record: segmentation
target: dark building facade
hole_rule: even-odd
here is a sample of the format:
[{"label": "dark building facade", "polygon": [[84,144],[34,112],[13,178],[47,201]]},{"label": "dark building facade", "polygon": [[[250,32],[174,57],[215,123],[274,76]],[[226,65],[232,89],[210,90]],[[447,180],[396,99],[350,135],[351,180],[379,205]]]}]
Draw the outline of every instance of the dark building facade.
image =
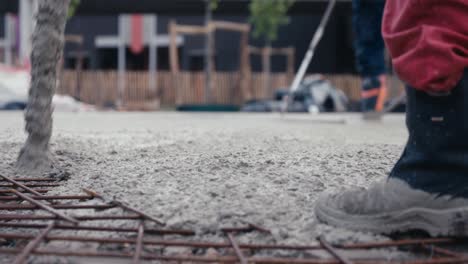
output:
[{"label": "dark building facade", "polygon": [[[81,34],[84,38],[85,68],[92,69],[117,69],[117,48],[99,48],[95,45],[95,41],[98,36],[118,34],[118,13],[129,13],[134,11],[158,14],[158,34],[163,35],[167,34],[169,20],[174,19],[180,24],[202,25],[204,20],[202,0],[149,1],[145,0],[138,1],[138,8],[134,9],[136,2],[125,0],[111,0],[112,4],[107,0],[83,0],[76,15],[68,21],[66,34]],[[349,1],[340,1],[337,6],[326,30],[322,41],[318,47],[313,62],[309,68],[309,72],[332,73],[355,73],[353,49],[353,35],[351,23],[351,10]],[[297,0],[291,11],[289,25],[284,26],[280,29],[278,40],[273,43],[273,47],[282,47],[291,46],[296,48],[296,69],[298,68],[322,15],[326,1],[305,1]],[[236,71],[239,66],[239,43],[240,39],[238,33],[220,31],[215,34],[216,47],[215,54],[216,68],[220,71]],[[186,36],[180,49],[181,57],[181,65],[184,70],[203,70],[203,60],[204,38],[198,37]],[[236,1],[222,0],[219,8],[214,14],[214,20],[222,20],[238,22],[248,22],[248,1],[240,0]],[[148,51],[146,47],[141,54],[136,55],[127,50],[127,65],[128,69],[140,70],[147,69],[148,61]],[[158,68],[165,71],[169,68],[168,47],[158,47]],[[77,48],[70,44],[66,46],[65,57],[67,66],[71,68],[74,63],[74,52]],[[284,71],[286,66],[286,59],[281,57],[273,57],[273,71]],[[3,0],[6,4],[0,8],[0,12],[15,11],[15,0]],[[260,58],[252,56],[251,59],[253,71],[261,71]],[[261,47],[264,42],[251,36],[250,45]],[[109,2],[107,9],[103,2]],[[1,20],[0,29],[4,28]]]}]

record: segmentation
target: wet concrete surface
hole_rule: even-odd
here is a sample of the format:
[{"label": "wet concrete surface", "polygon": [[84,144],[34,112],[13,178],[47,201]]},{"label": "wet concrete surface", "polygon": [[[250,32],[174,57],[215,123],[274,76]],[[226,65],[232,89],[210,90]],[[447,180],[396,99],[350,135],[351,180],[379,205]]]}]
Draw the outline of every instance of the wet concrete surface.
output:
[{"label": "wet concrete surface", "polygon": [[[382,121],[364,122],[358,114],[333,114],[316,116],[305,114],[288,114],[282,117],[278,114],[210,113],[124,113],[105,112],[101,113],[55,113],[54,118],[54,130],[51,148],[59,175],[71,177],[55,193],[77,193],[83,187],[90,188],[105,195],[123,200],[167,222],[168,227],[194,229],[199,237],[210,240],[223,240],[222,234],[216,232],[220,227],[242,225],[242,221],[248,221],[265,227],[273,231],[273,236],[267,237],[263,234],[245,234],[238,239],[243,242],[314,243],[316,236],[323,235],[332,242],[351,242],[381,240],[387,238],[370,234],[362,234],[319,224],[313,214],[314,202],[320,192],[332,188],[336,189],[354,186],[367,186],[373,181],[382,179],[387,175],[401,153],[407,137],[403,115],[388,115]],[[0,117],[0,173],[15,175],[14,164],[25,137],[22,112],[1,112]]]}]

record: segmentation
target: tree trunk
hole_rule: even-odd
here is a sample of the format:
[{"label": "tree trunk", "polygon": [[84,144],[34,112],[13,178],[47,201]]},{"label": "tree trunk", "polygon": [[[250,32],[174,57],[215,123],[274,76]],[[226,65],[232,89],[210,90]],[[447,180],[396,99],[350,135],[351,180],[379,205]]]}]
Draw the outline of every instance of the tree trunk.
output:
[{"label": "tree trunk", "polygon": [[49,151],[49,143],[52,133],[52,98],[55,92],[57,81],[57,67],[63,52],[64,39],[64,32],[67,16],[69,0],[39,0],[39,5],[36,17],[36,25],[32,35],[31,72],[31,83],[28,102],[25,114],[26,127],[25,128],[28,135],[26,142],[20,152],[17,164],[18,168],[31,172],[40,173],[51,168],[52,163]]}]

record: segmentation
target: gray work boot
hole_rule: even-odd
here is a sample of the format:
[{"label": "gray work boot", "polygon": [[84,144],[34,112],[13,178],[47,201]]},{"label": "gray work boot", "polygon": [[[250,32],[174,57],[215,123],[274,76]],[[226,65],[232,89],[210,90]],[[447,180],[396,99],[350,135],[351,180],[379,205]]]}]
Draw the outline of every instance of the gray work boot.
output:
[{"label": "gray work boot", "polygon": [[333,226],[337,226],[353,230],[385,234],[415,230],[422,230],[427,232],[432,236],[468,236],[468,199],[460,198],[453,199],[449,196],[439,196],[412,188],[404,181],[394,178],[390,178],[385,181],[376,183],[368,189],[358,188],[337,193],[325,193],[320,196],[315,207],[316,216],[321,221]]}]

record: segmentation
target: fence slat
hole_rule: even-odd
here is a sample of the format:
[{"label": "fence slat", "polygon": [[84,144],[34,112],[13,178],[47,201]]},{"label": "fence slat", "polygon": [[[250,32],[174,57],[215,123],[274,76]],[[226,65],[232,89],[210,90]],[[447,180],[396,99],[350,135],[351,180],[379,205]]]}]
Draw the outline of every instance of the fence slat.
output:
[{"label": "fence slat", "polygon": [[[157,86],[155,91],[151,91],[149,85],[149,73],[145,71],[127,71],[126,76],[127,86],[123,95],[124,105],[130,105],[135,108],[145,108],[149,105],[162,104],[168,106],[172,106],[184,104],[205,104],[205,76],[203,72],[181,72],[174,76],[169,72],[163,71],[157,73]],[[116,104],[118,94],[117,87],[118,75],[116,71],[83,71],[81,75],[81,87],[79,97],[83,102],[100,106],[111,106]],[[240,75],[238,72],[215,72],[213,76],[213,89],[210,98],[212,104],[228,104],[239,105],[243,104]],[[272,87],[264,87],[265,78],[264,73],[252,73],[249,83],[249,88],[252,94],[253,99],[271,99],[278,89],[289,87],[292,78],[286,73],[272,73],[271,78]],[[324,75],[332,84],[341,89],[353,101],[359,101],[361,81],[357,75],[343,75]],[[58,94],[73,96],[77,95],[76,71],[64,70],[61,76],[59,86],[57,90]]]}]

